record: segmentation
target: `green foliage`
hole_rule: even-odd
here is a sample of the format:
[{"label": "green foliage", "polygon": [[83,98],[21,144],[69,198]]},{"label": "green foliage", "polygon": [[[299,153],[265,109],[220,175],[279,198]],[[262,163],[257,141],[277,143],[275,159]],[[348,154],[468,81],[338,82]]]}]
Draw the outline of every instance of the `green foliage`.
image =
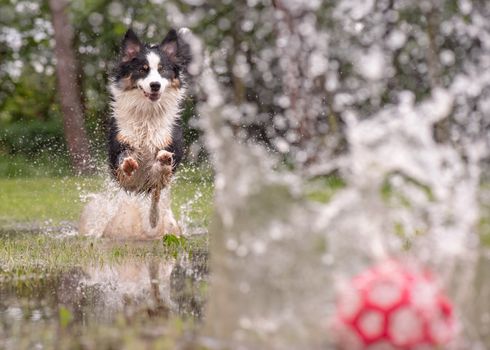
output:
[{"label": "green foliage", "polygon": [[70,310],[69,310],[65,307],[61,305],[59,308],[59,315],[58,313],[59,319],[59,323],[62,329],[66,328],[74,319],[73,315]]},{"label": "green foliage", "polygon": [[[8,125],[9,122],[24,122],[33,121],[44,122],[56,120],[60,121],[60,115],[58,107],[55,103],[55,77],[52,75],[45,75],[37,73],[32,67],[28,66],[24,69],[24,73],[15,81],[14,90],[7,96],[3,99],[0,99],[0,124]],[[56,126],[60,127],[60,123]]]},{"label": "green foliage", "polygon": [[166,234],[162,239],[162,243],[167,252],[167,254],[176,258],[182,252],[186,252],[192,250],[189,242],[186,237],[182,236],[177,236],[173,234]]},{"label": "green foliage", "polygon": [[21,121],[10,123],[0,132],[0,149],[3,153],[12,154],[17,154],[19,153],[33,157],[48,151],[49,155],[66,153],[66,148],[60,119],[46,121],[38,120],[32,120],[27,122]]},{"label": "green foliage", "polygon": [[181,248],[185,246],[187,242],[186,238],[184,237],[177,236],[173,234],[168,234],[162,238],[163,245],[168,248],[173,249],[177,249]]}]

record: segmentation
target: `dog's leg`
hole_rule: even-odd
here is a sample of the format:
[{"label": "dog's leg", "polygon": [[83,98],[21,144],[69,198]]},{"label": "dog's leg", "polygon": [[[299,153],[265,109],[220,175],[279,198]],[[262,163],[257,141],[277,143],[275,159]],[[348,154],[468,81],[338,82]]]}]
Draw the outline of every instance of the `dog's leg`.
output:
[{"label": "dog's leg", "polygon": [[150,220],[150,224],[152,228],[156,227],[158,223],[160,213],[158,208],[159,204],[161,190],[170,184],[172,173],[173,157],[173,153],[169,152],[165,150],[161,150],[157,152],[155,158],[155,162],[152,168],[153,170],[153,176],[152,174],[154,185],[155,183],[151,197],[151,203],[149,216]]},{"label": "dog's leg", "polygon": [[109,161],[112,172],[115,177],[120,183],[121,185],[130,178],[131,178],[133,174],[139,167],[136,154],[128,142],[122,135],[119,130],[114,117],[113,116],[110,120],[108,151],[109,151]]},{"label": "dog's leg", "polygon": [[123,151],[119,156],[114,171],[115,177],[121,186],[124,187],[128,185],[130,181],[133,177],[134,172],[139,169],[139,164],[136,157],[132,152],[128,151]]},{"label": "dog's leg", "polygon": [[120,155],[121,160],[119,164],[119,168],[126,176],[131,177],[131,176],[139,167],[138,163],[135,158],[130,155],[126,152]]},{"label": "dog's leg", "polygon": [[171,168],[173,164],[173,158],[174,154],[173,153],[166,150],[160,150],[157,154],[156,159],[160,164],[163,167],[169,167]]},{"label": "dog's leg", "polygon": [[154,228],[157,226],[159,219],[159,210],[158,206],[159,206],[160,197],[161,189],[156,187],[153,191],[151,198],[151,203],[149,216],[150,222],[151,227]]},{"label": "dog's leg", "polygon": [[162,187],[167,186],[170,181],[173,174],[173,164],[174,160],[173,157],[173,153],[166,150],[159,150],[156,156],[156,160],[158,164],[160,173],[160,180]]}]

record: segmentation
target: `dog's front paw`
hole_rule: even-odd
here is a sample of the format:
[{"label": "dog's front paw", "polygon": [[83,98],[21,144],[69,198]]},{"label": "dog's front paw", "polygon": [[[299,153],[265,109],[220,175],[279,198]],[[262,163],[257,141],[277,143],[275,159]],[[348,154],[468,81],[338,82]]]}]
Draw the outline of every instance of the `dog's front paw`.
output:
[{"label": "dog's front paw", "polygon": [[124,158],[120,166],[126,176],[131,177],[135,170],[136,171],[139,167],[139,166],[137,162],[134,158],[130,157],[125,157],[127,158]]},{"label": "dog's front paw", "polygon": [[165,166],[172,166],[173,162],[173,153],[165,150],[160,150],[157,154],[156,158],[160,165]]}]

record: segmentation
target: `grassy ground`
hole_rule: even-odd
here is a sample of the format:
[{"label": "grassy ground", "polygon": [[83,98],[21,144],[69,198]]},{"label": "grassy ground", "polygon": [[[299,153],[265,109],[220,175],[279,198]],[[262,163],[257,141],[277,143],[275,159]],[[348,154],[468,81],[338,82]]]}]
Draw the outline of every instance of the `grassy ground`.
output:
[{"label": "grassy ground", "polygon": [[139,261],[147,261],[154,258],[173,258],[179,254],[196,252],[207,248],[207,235],[202,235],[187,237],[167,236],[160,240],[145,242],[110,241],[78,236],[59,237],[45,234],[39,234],[15,232],[7,234],[0,234],[0,279],[13,272],[17,274],[41,270],[47,272],[93,265],[116,264],[130,260]]},{"label": "grassy ground", "polygon": [[79,215],[83,204],[80,196],[81,194],[95,191],[101,187],[102,181],[96,178],[79,178],[72,177],[68,178],[26,178],[0,179],[0,222],[4,223],[19,222],[42,222],[48,220],[58,224],[61,221],[75,221]]},{"label": "grassy ground", "polygon": [[0,154],[0,178],[7,178],[52,177],[65,177],[70,175],[71,173],[70,163],[68,158],[57,154],[53,155],[52,152],[45,151],[47,152],[42,152],[34,157],[30,157],[23,155],[10,155]]},{"label": "grassy ground", "polygon": [[[17,178],[0,178],[0,226],[17,222],[28,223],[46,223],[55,225],[65,221],[73,222],[78,220],[83,204],[84,195],[102,190],[104,181],[100,178],[66,177],[46,177],[42,178],[26,177]],[[198,221],[201,225],[206,225],[211,211],[212,183],[210,171],[197,168],[188,167],[182,169],[177,173],[176,180],[172,188],[172,204],[175,215],[179,218],[181,214],[189,216],[191,220]]]},{"label": "grassy ground", "polygon": [[[124,297],[126,303],[109,321],[99,314],[108,310],[96,306],[105,301],[103,293],[96,287],[85,287],[84,279],[103,274],[107,266],[118,272],[118,265],[123,273],[111,278],[121,278],[122,285],[134,286],[148,271],[144,269],[155,264],[162,265],[173,262],[194,260],[207,270],[207,234],[187,238],[167,236],[160,240],[147,242],[134,242],[112,241],[75,236],[58,237],[46,234],[13,232],[4,234],[0,234],[0,344],[8,344],[3,349],[30,349],[35,348],[54,349],[174,349],[184,344],[189,348],[200,348],[193,345],[200,321],[174,308],[171,312],[167,303],[156,297],[145,300],[133,300],[131,293]],[[192,280],[196,267],[194,262],[191,276],[185,271],[174,299],[188,298],[182,302],[192,307],[195,298],[205,298],[206,280],[198,282]],[[129,271],[138,271],[137,275],[125,273],[129,265]],[[14,320],[9,315],[14,311],[17,315]],[[36,313],[44,316],[35,318]],[[158,284],[168,282],[159,280]],[[105,281],[103,276],[100,283]]]},{"label": "grassy ground", "polygon": [[[74,271],[84,276],[87,269],[96,266],[115,266],[149,264],[155,261],[163,262],[167,260],[178,261],[207,251],[208,241],[207,235],[182,238],[167,236],[160,240],[149,242],[117,242],[77,236],[59,235],[55,229],[54,234],[39,234],[42,227],[71,227],[77,220],[84,203],[84,195],[103,189],[104,181],[100,178],[84,178],[65,176],[0,178],[0,344],[7,343],[6,349],[56,348],[79,349],[205,349],[198,341],[199,319],[176,313],[169,313],[159,305],[136,307],[131,299],[126,300],[132,312],[128,314],[126,307],[110,322],[91,322],[77,317],[76,303],[86,303],[87,296],[72,301],[73,305],[52,295],[65,289],[66,275]],[[194,225],[205,228],[210,220],[213,190],[210,172],[199,168],[183,168],[179,172],[172,190],[172,204],[175,215]],[[345,184],[336,178],[315,180],[306,187],[306,195],[309,200],[325,203]],[[485,244],[490,246],[490,207],[483,206],[480,230]],[[50,309],[48,318],[33,321],[36,311]],[[17,310],[22,310],[22,315],[13,321],[4,315]],[[29,232],[23,232],[22,227],[27,227]],[[207,265],[207,257],[202,260]]]},{"label": "grassy ground", "polygon": [[[50,348],[77,349],[137,349],[141,348],[172,349],[186,344],[192,348],[199,348],[192,345],[197,322],[194,318],[175,310],[169,313],[167,305],[135,301],[128,297],[126,306],[110,322],[88,321],[80,314],[100,313],[87,304],[89,299],[96,303],[97,294],[80,297],[65,295],[66,283],[71,280],[74,272],[83,278],[91,271],[108,266],[117,270],[121,266],[150,266],[156,262],[163,264],[196,258],[206,270],[208,235],[191,236],[186,238],[169,235],[159,240],[148,242],[123,242],[60,234],[60,228],[73,228],[78,219],[87,194],[103,190],[105,180],[95,177],[84,178],[51,174],[43,171],[44,177],[17,176],[12,178],[1,177],[2,173],[20,175],[30,174],[34,171],[28,162],[11,166],[0,161],[0,344],[0,348],[13,349]],[[184,167],[179,170],[172,188],[172,207],[177,218],[185,222],[186,226],[206,228],[211,214],[213,190],[211,172],[207,169]],[[197,283],[184,274],[184,286],[178,289],[185,291],[189,284],[193,287],[190,297],[192,306],[205,289],[206,281]],[[13,312],[21,314],[13,319],[8,316]],[[80,303],[84,305],[83,313],[78,309]],[[35,315],[44,314],[38,321]]]},{"label": "grassy ground", "polygon": [[[103,188],[104,181],[99,178],[54,177],[50,178],[0,178],[0,280],[13,274],[30,275],[34,271],[50,272],[85,266],[122,263],[129,260],[143,261],[156,258],[172,258],[179,254],[189,254],[193,252],[207,249],[207,235],[182,238],[169,235],[160,240],[149,242],[132,242],[99,240],[94,238],[62,234],[65,228],[69,233],[76,224],[84,203],[83,199],[87,194],[99,191]],[[211,176],[209,170],[187,167],[179,171],[172,189],[172,202],[173,210],[177,218],[184,220],[187,226],[198,226],[205,230],[211,214],[213,189]]]}]

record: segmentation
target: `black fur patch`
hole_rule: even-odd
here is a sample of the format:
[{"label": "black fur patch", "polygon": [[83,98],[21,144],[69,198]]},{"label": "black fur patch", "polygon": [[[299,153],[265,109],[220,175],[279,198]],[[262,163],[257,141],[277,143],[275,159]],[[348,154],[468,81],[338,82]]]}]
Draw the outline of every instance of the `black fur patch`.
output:
[{"label": "black fur patch", "polygon": [[127,143],[121,142],[119,136],[119,132],[116,121],[114,117],[110,117],[109,123],[108,134],[108,150],[109,162],[111,173],[115,178],[117,174],[117,170],[121,163],[122,157],[123,156],[133,149]]}]

